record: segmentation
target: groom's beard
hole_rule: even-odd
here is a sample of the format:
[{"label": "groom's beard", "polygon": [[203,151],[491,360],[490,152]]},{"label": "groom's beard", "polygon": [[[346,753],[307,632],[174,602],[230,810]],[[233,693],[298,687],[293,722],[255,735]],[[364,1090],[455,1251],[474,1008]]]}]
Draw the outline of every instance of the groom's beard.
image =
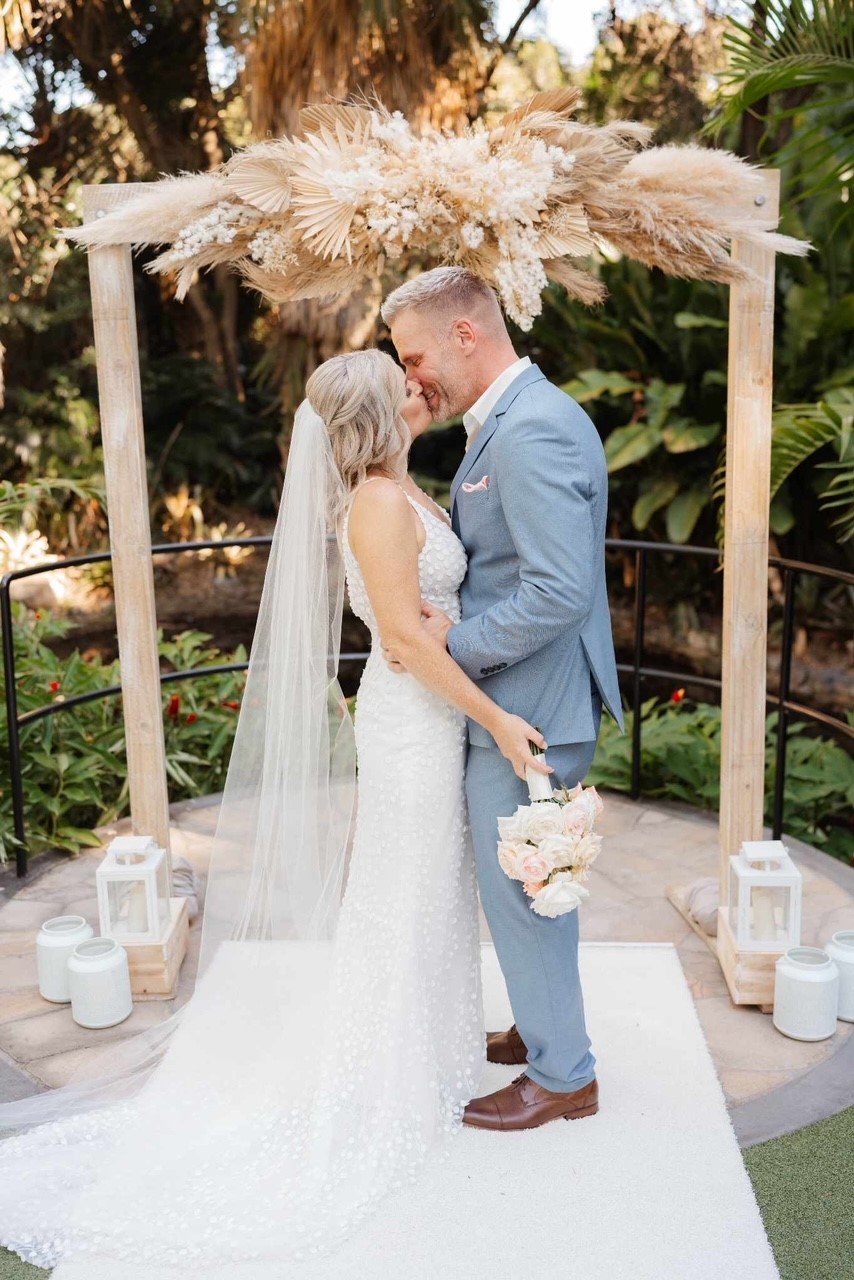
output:
[{"label": "groom's beard", "polygon": [[425,402],[434,422],[438,423],[447,422],[466,411],[476,399],[463,384],[445,378],[442,383],[430,383],[428,387],[424,387]]}]

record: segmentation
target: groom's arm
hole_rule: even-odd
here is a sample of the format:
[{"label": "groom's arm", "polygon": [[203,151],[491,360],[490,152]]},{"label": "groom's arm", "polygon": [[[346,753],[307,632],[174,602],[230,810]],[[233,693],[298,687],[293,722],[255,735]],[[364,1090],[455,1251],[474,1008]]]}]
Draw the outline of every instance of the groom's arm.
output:
[{"label": "groom's arm", "polygon": [[477,679],[524,659],[570,629],[582,627],[592,605],[596,563],[592,506],[593,467],[570,421],[553,417],[539,418],[532,415],[510,422],[493,439],[491,452],[504,515],[520,562],[520,582],[512,594],[487,610],[449,628],[446,641],[451,656],[470,677]]}]

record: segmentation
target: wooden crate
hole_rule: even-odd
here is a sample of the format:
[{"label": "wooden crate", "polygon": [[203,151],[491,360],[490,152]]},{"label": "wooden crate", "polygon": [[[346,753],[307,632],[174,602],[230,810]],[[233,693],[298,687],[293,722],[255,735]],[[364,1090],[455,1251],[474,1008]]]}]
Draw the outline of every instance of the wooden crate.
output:
[{"label": "wooden crate", "polygon": [[128,955],[131,990],[134,999],[169,999],[175,995],[180,967],[187,950],[189,929],[188,902],[186,897],[170,897],[171,920],[165,939],[157,943],[123,944]]},{"label": "wooden crate", "polygon": [[738,952],[736,940],[730,928],[725,907],[719,905],[717,920],[717,955],[734,1004],[760,1005],[763,1012],[771,1012],[773,1006],[776,962],[783,951],[765,952]]}]

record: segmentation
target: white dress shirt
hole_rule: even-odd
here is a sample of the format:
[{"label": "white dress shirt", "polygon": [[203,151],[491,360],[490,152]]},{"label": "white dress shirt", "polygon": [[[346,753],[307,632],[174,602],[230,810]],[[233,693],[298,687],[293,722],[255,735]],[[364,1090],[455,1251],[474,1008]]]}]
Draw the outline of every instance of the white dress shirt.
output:
[{"label": "white dress shirt", "polygon": [[525,356],[508,366],[490,385],[479,398],[463,416],[463,422],[467,435],[466,451],[471,447],[477,435],[494,407],[504,392],[522,371],[531,365],[530,357]]}]

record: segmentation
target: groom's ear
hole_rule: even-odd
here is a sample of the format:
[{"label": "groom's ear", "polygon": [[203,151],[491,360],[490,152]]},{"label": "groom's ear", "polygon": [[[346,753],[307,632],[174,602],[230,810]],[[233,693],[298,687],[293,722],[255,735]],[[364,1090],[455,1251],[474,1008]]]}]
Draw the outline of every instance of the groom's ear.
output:
[{"label": "groom's ear", "polygon": [[464,355],[472,354],[477,344],[477,331],[471,321],[467,319],[457,319],[452,326],[452,340],[458,347]]}]

